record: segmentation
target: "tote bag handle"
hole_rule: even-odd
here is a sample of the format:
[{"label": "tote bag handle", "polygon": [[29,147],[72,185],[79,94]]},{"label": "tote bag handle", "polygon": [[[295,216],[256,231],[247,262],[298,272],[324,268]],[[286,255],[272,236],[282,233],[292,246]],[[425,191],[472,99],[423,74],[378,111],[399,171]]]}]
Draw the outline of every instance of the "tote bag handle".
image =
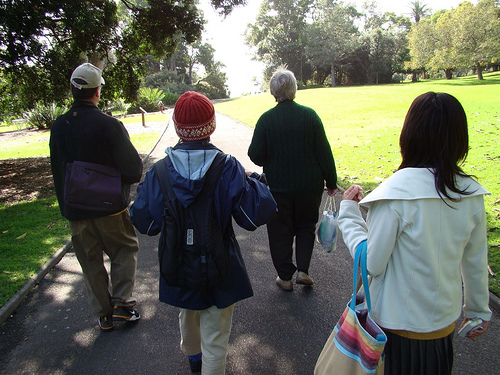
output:
[{"label": "tote bag handle", "polygon": [[369,313],[371,310],[371,300],[370,296],[368,279],[367,268],[367,240],[363,240],[358,246],[355,253],[354,261],[353,284],[353,292],[350,304],[350,308],[355,311],[355,304],[357,288],[358,276],[357,278],[358,270],[358,266],[360,266],[361,272],[361,280],[364,289],[366,306]]}]

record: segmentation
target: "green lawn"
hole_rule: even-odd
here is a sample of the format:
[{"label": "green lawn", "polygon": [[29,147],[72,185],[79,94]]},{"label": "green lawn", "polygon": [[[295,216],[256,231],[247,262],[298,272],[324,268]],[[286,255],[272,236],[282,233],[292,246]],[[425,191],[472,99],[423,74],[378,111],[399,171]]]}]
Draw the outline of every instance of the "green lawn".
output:
[{"label": "green lawn", "polygon": [[34,275],[69,238],[69,230],[67,221],[62,217],[55,197],[46,199],[41,199],[9,206],[0,206],[0,286],[0,306],[2,306]]},{"label": "green lawn", "polygon": [[[478,180],[493,194],[485,199],[488,218],[490,265],[495,274],[500,274],[500,204],[495,204],[500,198],[500,179],[498,175],[500,164],[500,148],[496,144],[500,137],[500,73],[485,75],[485,80],[479,83],[473,76],[451,81],[429,81],[391,85],[347,87],[302,90],[297,93],[297,102],[314,108],[322,119],[336,160],[340,183],[346,187],[353,183],[361,184],[367,192],[392,174],[400,162],[398,139],[404,117],[412,100],[419,94],[429,91],[444,91],[456,96],[464,107],[469,119],[470,151],[464,170],[477,176]],[[55,199],[21,203],[10,207],[0,206],[0,307],[10,298],[68,238],[67,222],[61,217]],[[216,110],[254,127],[260,115],[275,104],[271,95],[267,94],[240,97],[216,104]],[[9,142],[1,142],[0,159],[26,157],[48,156],[48,131],[35,131],[29,136]],[[159,133],[130,134],[132,141],[141,153],[147,153],[157,140]],[[500,296],[500,283],[497,276],[490,278],[490,289]],[[147,115],[147,122],[165,121],[167,114]],[[120,119],[125,123],[141,122],[141,116]],[[38,221],[30,219],[36,216]]]},{"label": "green lawn", "polygon": [[[388,85],[326,88],[301,90],[297,93],[297,102],[314,108],[322,119],[336,161],[340,184],[346,188],[353,183],[362,185],[367,193],[392,174],[400,164],[399,143],[399,135],[407,110],[415,97],[429,91],[446,92],[452,94],[462,103],[468,118],[470,142],[470,153],[462,168],[468,173],[477,176],[479,182],[492,193],[485,198],[488,221],[489,259],[491,268],[496,275],[500,274],[500,206],[497,202],[500,198],[500,148],[497,144],[500,138],[500,73],[489,73],[481,83],[474,77],[467,77],[448,81],[444,80]],[[216,110],[254,127],[261,113],[274,106],[274,98],[268,93],[252,96],[246,96],[216,104]],[[499,276],[490,277],[490,289],[500,296],[500,285]]]},{"label": "green lawn", "polygon": [[[4,305],[40,268],[69,238],[69,230],[66,219],[62,217],[55,197],[47,199],[40,199],[8,206],[0,204],[0,286],[0,307]],[[42,131],[33,130],[29,135],[8,141],[2,141],[2,148],[0,152],[0,159],[45,157],[49,155],[48,143],[50,134],[48,130]],[[156,131],[141,133],[130,133],[131,141],[141,154],[147,154],[157,141],[161,133]],[[147,122],[160,122],[165,123],[168,119],[166,114],[162,115],[148,115]],[[125,124],[140,122],[142,117],[123,118]]]}]

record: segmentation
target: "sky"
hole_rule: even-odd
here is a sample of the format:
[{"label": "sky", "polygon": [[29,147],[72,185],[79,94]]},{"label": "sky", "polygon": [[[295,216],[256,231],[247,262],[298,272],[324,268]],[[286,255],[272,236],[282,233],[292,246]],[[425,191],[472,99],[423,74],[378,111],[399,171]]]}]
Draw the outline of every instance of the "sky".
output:
[{"label": "sky", "polygon": [[[235,8],[229,16],[224,19],[212,10],[209,4],[209,0],[200,0],[200,6],[208,22],[205,26],[206,31],[203,36],[203,41],[211,44],[215,50],[215,59],[223,63],[228,80],[228,85],[231,97],[237,97],[243,94],[250,93],[255,91],[254,83],[255,79],[260,83],[262,79],[263,64],[252,60],[251,51],[244,43],[244,32],[248,24],[255,21],[262,0],[247,0],[247,6]],[[382,12],[391,11],[397,14],[410,15],[410,0],[375,0]],[[421,0],[421,4],[425,4],[434,12],[441,9],[452,9],[457,7],[462,0]],[[364,0],[352,0],[343,2],[354,4],[360,10]],[[475,4],[475,0],[470,1]]]}]

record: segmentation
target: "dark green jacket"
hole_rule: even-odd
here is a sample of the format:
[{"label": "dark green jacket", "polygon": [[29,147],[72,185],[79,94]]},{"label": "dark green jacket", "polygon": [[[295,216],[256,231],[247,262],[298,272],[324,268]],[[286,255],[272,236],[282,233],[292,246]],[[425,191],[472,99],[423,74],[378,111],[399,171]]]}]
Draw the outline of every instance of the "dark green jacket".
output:
[{"label": "dark green jacket", "polygon": [[313,195],[322,193],[326,182],[327,187],[333,189],[337,187],[337,175],[333,155],[320,118],[313,109],[298,104],[293,101],[287,101],[277,105],[263,114],[258,120],[248,152],[249,157],[255,164],[262,166],[272,192],[296,195]]}]

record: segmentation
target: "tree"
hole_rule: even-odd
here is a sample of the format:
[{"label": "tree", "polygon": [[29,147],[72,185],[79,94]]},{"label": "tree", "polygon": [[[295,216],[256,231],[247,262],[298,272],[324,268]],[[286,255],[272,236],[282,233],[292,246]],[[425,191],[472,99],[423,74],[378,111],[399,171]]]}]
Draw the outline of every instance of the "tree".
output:
[{"label": "tree", "polygon": [[409,6],[411,10],[411,14],[416,24],[417,23],[418,24],[422,18],[423,18],[430,14],[430,11],[425,3],[421,3],[419,0],[415,0],[411,2],[410,1]]},{"label": "tree", "polygon": [[429,18],[413,25],[408,35],[408,42],[410,50],[410,60],[407,65],[414,72],[422,71],[425,79],[425,73],[430,61],[434,55],[438,41],[436,34],[435,22],[431,21]]},{"label": "tree", "polygon": [[305,52],[304,31],[306,27],[306,20],[310,12],[311,5],[314,0],[264,0],[259,11],[255,24],[249,24],[245,32],[246,44],[255,49],[255,59],[263,62],[266,66],[266,75],[270,76],[273,70],[278,66],[283,65],[287,65],[289,69],[295,73],[297,80],[301,83],[305,83],[310,76],[310,69],[305,60]]},{"label": "tree", "polygon": [[453,11],[445,11],[439,15],[439,18],[437,18],[435,26],[436,32],[435,34],[437,38],[436,47],[433,56],[429,62],[430,67],[435,70],[444,70],[446,79],[452,79],[452,72],[457,69],[458,61],[457,48],[456,48],[454,36],[456,27],[453,15]]},{"label": "tree", "polygon": [[382,13],[378,12],[375,4],[367,4],[364,8],[364,30],[362,38],[363,50],[366,55],[365,59],[360,63],[364,68],[368,83],[384,83],[391,82],[393,74],[397,72],[401,73],[406,71],[404,64],[406,60],[409,60],[409,52],[407,46],[407,36],[411,22],[407,17],[399,16],[391,12]]},{"label": "tree", "polygon": [[427,21],[422,21],[418,24],[413,25],[409,37],[411,60],[410,66],[415,69],[426,67],[435,70],[443,69],[447,79],[451,79],[453,71],[457,69],[475,69],[478,75],[478,79],[482,80],[482,70],[490,64],[494,64],[500,61],[500,9],[496,0],[480,0],[476,6],[467,1],[462,2],[455,10],[437,12]]},{"label": "tree", "polygon": [[353,6],[348,6],[328,0],[324,0],[317,4],[317,14],[307,33],[307,55],[309,60],[314,67],[319,70],[330,70],[332,81],[332,86],[336,86],[335,67],[346,63],[351,54],[355,51],[359,44],[359,32],[355,24],[356,19],[360,16]]},{"label": "tree", "polygon": [[[177,1],[173,0],[69,0],[5,0],[0,3],[0,69],[4,70],[6,77],[15,77],[17,82],[24,86],[22,94],[28,94],[23,98],[24,106],[28,109],[36,100],[61,101],[68,95],[68,84],[71,71],[81,62],[88,61],[105,69],[106,85],[103,94],[104,100],[120,96],[130,101],[134,99],[145,69],[146,56],[151,55],[159,59],[174,52],[180,35],[190,44],[200,38],[204,20],[196,5],[196,0]],[[212,5],[223,14],[228,14],[234,6],[244,4],[246,0],[211,0]]]},{"label": "tree", "polygon": [[[411,10],[411,14],[415,22],[415,24],[418,24],[422,18],[426,17],[430,12],[430,10],[428,9],[426,4],[421,4],[419,0],[414,0],[416,1],[410,2],[409,6]],[[417,80],[417,69],[413,69],[412,72],[412,82],[416,82]]]},{"label": "tree", "polygon": [[188,90],[195,90],[202,93],[212,99],[224,98],[228,96],[226,81],[227,79],[226,74],[222,71],[224,66],[221,62],[214,60],[214,48],[208,43],[195,42],[189,45],[182,40],[178,44],[176,50],[171,56],[160,61],[152,59],[144,81],[144,87],[158,88],[165,92],[180,94]]},{"label": "tree", "polygon": [[487,65],[496,61],[500,58],[500,10],[495,0],[480,0],[476,6],[467,1],[460,4],[453,12],[453,18],[455,25],[454,41],[456,45],[458,58],[458,66],[464,68],[475,67],[477,74],[478,80],[483,80],[482,71]]}]

